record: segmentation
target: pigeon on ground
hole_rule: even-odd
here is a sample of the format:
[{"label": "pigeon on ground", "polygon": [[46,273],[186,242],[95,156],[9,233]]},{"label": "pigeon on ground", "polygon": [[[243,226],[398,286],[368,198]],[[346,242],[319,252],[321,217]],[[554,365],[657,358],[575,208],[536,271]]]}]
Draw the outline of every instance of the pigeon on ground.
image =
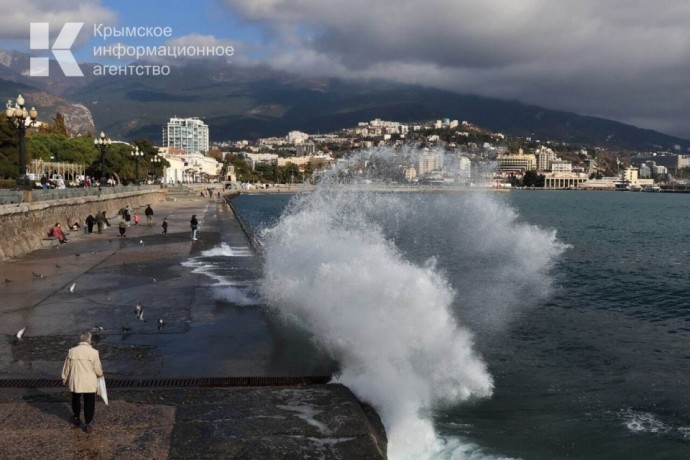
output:
[{"label": "pigeon on ground", "polygon": [[157,321],[158,326],[158,330],[161,331],[165,327],[165,323],[163,319],[158,319],[158,323]]},{"label": "pigeon on ground", "polygon": [[142,240],[140,240],[139,243],[140,246],[144,246],[144,241]]},{"label": "pigeon on ground", "polygon": [[137,303],[135,307],[135,312],[137,319],[143,322],[147,322],[144,318],[144,307],[141,303]]},{"label": "pigeon on ground", "polygon": [[133,330],[129,327],[122,326],[122,334],[124,335],[128,335]]},{"label": "pigeon on ground", "polygon": [[158,282],[157,281],[157,279],[153,277],[152,276],[151,281],[154,283]]},{"label": "pigeon on ground", "polygon": [[9,283],[13,281],[12,280],[7,278],[4,279],[5,283]]},{"label": "pigeon on ground", "polygon": [[46,277],[44,275],[33,272],[32,273],[35,278],[42,278]]},{"label": "pigeon on ground", "polygon": [[73,254],[77,257],[78,257],[82,254],[78,253]]},{"label": "pigeon on ground", "polygon": [[54,266],[57,268],[61,268],[61,265],[57,264]]},{"label": "pigeon on ground", "polygon": [[21,342],[22,340],[23,335],[28,327],[25,326],[17,332],[16,336],[17,340],[17,342]]},{"label": "pigeon on ground", "polygon": [[76,282],[73,282],[71,286],[69,287],[69,291],[70,293],[74,293],[76,285]]}]

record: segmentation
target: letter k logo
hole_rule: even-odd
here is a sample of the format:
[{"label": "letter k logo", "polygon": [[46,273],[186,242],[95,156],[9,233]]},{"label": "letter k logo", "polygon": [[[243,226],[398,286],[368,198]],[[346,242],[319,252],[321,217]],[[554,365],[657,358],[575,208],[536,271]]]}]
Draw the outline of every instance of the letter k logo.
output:
[{"label": "letter k logo", "polygon": [[[51,49],[49,42],[49,23],[30,23],[30,49],[35,50],[51,50],[63,72],[66,77],[84,76],[70,49],[84,24],[82,23],[65,23]],[[49,58],[45,57],[30,57],[30,76],[43,77],[49,76]]]}]

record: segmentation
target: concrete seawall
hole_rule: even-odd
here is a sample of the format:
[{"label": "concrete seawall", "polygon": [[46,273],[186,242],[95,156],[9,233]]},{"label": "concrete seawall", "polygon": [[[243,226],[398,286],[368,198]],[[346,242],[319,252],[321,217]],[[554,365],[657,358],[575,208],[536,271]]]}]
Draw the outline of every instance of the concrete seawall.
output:
[{"label": "concrete seawall", "polygon": [[146,190],[127,191],[119,193],[76,197],[62,199],[13,204],[0,205],[0,231],[2,235],[0,242],[0,262],[24,255],[41,248],[43,239],[47,237],[48,229],[58,222],[67,230],[67,221],[78,221],[82,226],[86,217],[97,212],[105,211],[108,217],[114,216],[118,210],[127,205],[133,208],[142,208],[139,213],[143,215],[143,207],[147,204],[155,204],[165,200],[167,189],[150,189]]}]

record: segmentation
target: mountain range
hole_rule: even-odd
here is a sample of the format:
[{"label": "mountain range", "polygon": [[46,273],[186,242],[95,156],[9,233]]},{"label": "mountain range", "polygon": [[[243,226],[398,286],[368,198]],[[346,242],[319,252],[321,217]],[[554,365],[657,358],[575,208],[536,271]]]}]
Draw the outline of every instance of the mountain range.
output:
[{"label": "mountain range", "polygon": [[153,143],[160,144],[163,125],[173,116],[202,118],[209,126],[211,140],[246,139],[284,135],[292,129],[313,133],[334,131],[376,118],[406,122],[445,118],[465,120],[496,132],[537,139],[630,150],[646,151],[671,149],[675,145],[690,146],[688,140],[610,120],[544,108],[519,102],[474,96],[420,86],[398,84],[385,81],[365,81],[340,78],[310,78],[272,69],[266,66],[246,67],[214,60],[196,60],[176,63],[167,76],[93,76],[93,64],[80,64],[85,77],[64,77],[57,64],[51,62],[50,77],[27,77],[29,56],[15,51],[0,51],[0,97],[13,98],[21,92],[29,105],[35,105],[43,121],[48,121],[59,110],[74,132],[106,132],[110,137],[120,139],[149,138]]}]

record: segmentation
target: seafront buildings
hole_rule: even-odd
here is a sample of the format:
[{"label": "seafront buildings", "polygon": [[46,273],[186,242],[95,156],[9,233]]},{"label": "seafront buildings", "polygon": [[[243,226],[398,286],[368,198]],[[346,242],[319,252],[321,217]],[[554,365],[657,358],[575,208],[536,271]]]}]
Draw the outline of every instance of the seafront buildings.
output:
[{"label": "seafront buildings", "polygon": [[209,133],[208,126],[198,118],[180,118],[174,117],[163,127],[162,134],[162,146],[171,149],[180,149],[190,153],[206,153],[209,149]]},{"label": "seafront buildings", "polygon": [[162,145],[159,149],[159,155],[169,163],[169,167],[164,168],[163,182],[167,184],[174,184],[200,182],[207,182],[211,180],[218,180],[222,164],[214,158],[207,156],[209,148],[209,130],[207,125],[198,118],[183,118],[173,117],[162,129]]},{"label": "seafront buildings", "polygon": [[[344,152],[381,148],[397,148],[407,144],[420,145],[419,154],[413,159],[406,159],[399,164],[399,175],[392,181],[400,183],[472,186],[489,183],[496,187],[521,186],[525,176],[538,177],[537,187],[552,189],[615,189],[623,185],[637,190],[649,184],[650,177],[664,177],[669,173],[665,168],[651,161],[622,165],[618,164],[615,176],[604,177],[612,172],[610,161],[602,160],[595,149],[573,148],[549,141],[543,142],[528,137],[520,140],[523,147],[509,148],[516,143],[502,134],[484,130],[467,122],[445,118],[409,124],[376,118],[336,132],[324,134],[310,134],[294,130],[286,135],[258,139],[255,143],[245,140],[221,145],[249,161],[254,171],[263,163],[281,167],[292,165],[304,172],[311,166],[311,170],[329,167],[339,161]],[[366,168],[357,170],[358,174],[366,176]],[[567,158],[559,157],[564,151],[568,154]],[[679,156],[679,166],[685,157]],[[690,155],[686,164],[690,165]]]}]

